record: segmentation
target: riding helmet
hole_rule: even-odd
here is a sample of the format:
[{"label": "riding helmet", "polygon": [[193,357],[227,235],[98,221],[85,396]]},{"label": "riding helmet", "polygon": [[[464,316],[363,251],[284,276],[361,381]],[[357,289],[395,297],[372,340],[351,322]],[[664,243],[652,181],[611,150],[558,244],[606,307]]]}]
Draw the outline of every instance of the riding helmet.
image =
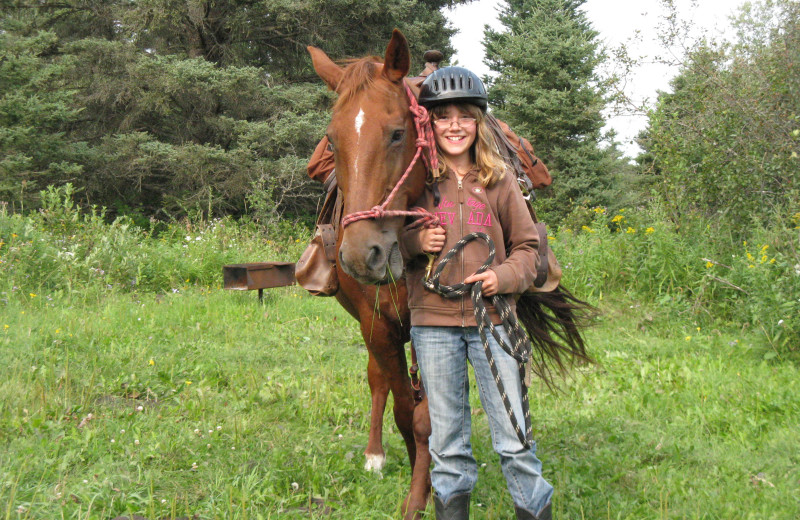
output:
[{"label": "riding helmet", "polygon": [[473,104],[485,112],[487,108],[488,96],[485,88],[479,77],[474,73],[462,67],[452,66],[439,69],[427,76],[422,84],[419,96],[419,103],[428,109],[441,104],[459,102]]}]

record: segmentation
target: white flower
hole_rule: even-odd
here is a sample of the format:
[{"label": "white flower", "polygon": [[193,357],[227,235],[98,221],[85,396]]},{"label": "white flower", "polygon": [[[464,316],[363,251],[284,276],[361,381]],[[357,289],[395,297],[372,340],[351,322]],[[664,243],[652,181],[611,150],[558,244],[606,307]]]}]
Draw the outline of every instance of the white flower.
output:
[{"label": "white flower", "polygon": [[777,324],[778,326],[782,326],[784,322],[784,320],[782,319],[780,319]]},{"label": "white flower", "polygon": [[141,442],[137,439],[135,439],[134,442],[134,444],[138,446],[140,443]]},{"label": "white flower", "polygon": [[299,490],[299,484],[296,482],[292,482],[291,485],[292,489],[295,491]]}]

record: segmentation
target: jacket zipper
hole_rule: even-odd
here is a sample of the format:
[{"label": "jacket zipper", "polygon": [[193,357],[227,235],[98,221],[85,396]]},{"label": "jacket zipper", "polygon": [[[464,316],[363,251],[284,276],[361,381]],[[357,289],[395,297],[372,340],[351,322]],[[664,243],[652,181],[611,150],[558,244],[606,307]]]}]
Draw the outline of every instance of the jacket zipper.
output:
[{"label": "jacket zipper", "polygon": [[[464,236],[463,221],[463,188],[462,179],[458,179],[458,191],[459,213],[460,238]],[[460,299],[461,323],[462,328],[466,326],[465,321],[465,307],[464,300],[466,296],[462,295]],[[462,249],[460,253],[460,268],[461,266],[460,280],[464,280],[464,250]]]}]

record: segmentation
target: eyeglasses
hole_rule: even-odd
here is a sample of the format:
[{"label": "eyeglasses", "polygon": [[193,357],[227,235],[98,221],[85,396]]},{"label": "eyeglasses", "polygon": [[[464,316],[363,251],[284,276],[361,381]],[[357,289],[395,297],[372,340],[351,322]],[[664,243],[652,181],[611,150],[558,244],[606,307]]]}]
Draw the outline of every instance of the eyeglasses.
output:
[{"label": "eyeglasses", "polygon": [[447,129],[451,127],[453,123],[456,123],[459,127],[464,128],[473,127],[476,123],[476,118],[472,117],[462,116],[457,117],[449,118],[437,118],[433,119],[433,124],[439,129]]}]

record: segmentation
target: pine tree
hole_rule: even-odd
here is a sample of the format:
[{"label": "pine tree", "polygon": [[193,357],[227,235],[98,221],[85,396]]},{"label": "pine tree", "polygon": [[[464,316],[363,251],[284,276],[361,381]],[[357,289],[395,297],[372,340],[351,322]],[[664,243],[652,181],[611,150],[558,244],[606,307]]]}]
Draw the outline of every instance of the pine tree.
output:
[{"label": "pine tree", "polygon": [[318,191],[306,181],[305,162],[324,132],[332,96],[313,71],[306,47],[314,44],[337,58],[382,54],[393,28],[400,27],[411,43],[416,69],[421,68],[424,49],[439,48],[449,55],[449,30],[440,8],[454,4],[449,0],[352,0],[345,2],[322,0],[138,0],[24,0],[0,7],[0,200],[33,208],[37,189],[72,182],[86,202],[110,207],[111,211],[162,217],[179,217],[189,213],[242,214],[253,196],[262,208],[281,208],[295,213],[314,212]]},{"label": "pine tree", "polygon": [[613,184],[614,172],[622,166],[618,152],[611,147],[602,147],[604,119],[601,112],[605,105],[604,88],[595,71],[604,58],[597,36],[581,7],[586,0],[509,0],[499,18],[504,27],[502,31],[486,29],[484,41],[488,66],[499,75],[490,80],[490,103],[497,117],[505,121],[518,133],[530,139],[539,155],[549,167],[555,180],[545,205],[561,217],[576,205],[611,205],[615,197]]}]

